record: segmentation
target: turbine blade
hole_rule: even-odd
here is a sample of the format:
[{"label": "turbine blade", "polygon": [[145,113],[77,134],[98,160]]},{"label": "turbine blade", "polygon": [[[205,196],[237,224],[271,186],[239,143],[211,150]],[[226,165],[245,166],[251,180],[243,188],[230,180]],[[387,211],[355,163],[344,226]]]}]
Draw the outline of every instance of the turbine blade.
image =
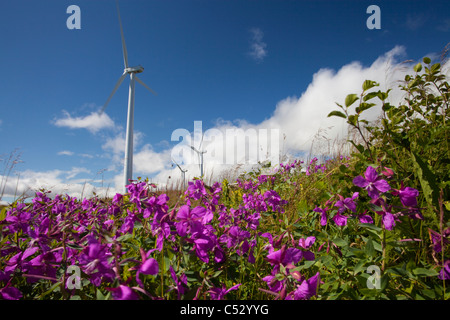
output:
[{"label": "turbine blade", "polygon": [[125,41],[124,35],[123,28],[121,20],[119,6],[118,1],[116,1],[118,16],[120,28],[122,44],[123,52],[124,64],[125,68],[128,68],[128,56]]},{"label": "turbine blade", "polygon": [[111,99],[125,78],[127,74],[127,73],[124,72],[117,82],[112,92],[103,106],[100,112],[100,114],[102,114],[106,108]]},{"label": "turbine blade", "polygon": [[135,79],[142,85],[152,93],[155,95],[156,95],[158,94],[154,91],[143,82],[139,77],[135,75]]}]

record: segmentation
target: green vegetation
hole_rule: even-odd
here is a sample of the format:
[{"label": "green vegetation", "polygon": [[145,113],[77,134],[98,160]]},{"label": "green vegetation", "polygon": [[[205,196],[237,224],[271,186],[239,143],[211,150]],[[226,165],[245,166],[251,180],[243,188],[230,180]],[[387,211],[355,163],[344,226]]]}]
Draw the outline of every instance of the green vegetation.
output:
[{"label": "green vegetation", "polygon": [[[338,157],[321,162],[315,158],[305,163],[301,161],[281,165],[274,175],[264,175],[259,171],[251,172],[231,184],[226,180],[207,186],[200,180],[190,181],[185,193],[169,195],[153,191],[153,185],[140,180],[128,186],[128,194],[118,194],[112,199],[79,199],[58,195],[51,199],[43,189],[30,203],[18,201],[2,209],[0,215],[0,299],[319,299],[387,299],[392,300],[449,299],[450,259],[450,201],[449,112],[450,88],[439,63],[431,65],[427,57],[406,78],[401,88],[405,93],[405,104],[394,106],[387,102],[390,91],[380,91],[376,82],[369,80],[363,82],[361,93],[352,93],[329,115],[344,118],[360,139],[351,141],[355,149],[351,155]],[[361,117],[365,111],[381,104],[382,114],[379,122],[369,123]]]}]

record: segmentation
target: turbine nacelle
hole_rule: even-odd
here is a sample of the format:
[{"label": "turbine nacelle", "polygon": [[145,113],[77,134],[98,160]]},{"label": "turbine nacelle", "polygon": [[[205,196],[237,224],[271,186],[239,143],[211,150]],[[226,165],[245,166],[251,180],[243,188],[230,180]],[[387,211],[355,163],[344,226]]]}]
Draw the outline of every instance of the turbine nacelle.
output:
[{"label": "turbine nacelle", "polygon": [[128,67],[124,69],[124,73],[141,73],[145,70],[144,69],[143,67],[139,65],[140,66],[132,67]]}]

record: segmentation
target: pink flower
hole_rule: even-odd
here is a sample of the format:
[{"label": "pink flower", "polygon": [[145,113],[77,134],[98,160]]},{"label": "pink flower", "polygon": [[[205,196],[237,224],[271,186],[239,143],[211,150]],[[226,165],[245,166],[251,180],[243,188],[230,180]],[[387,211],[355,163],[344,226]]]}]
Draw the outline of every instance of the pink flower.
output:
[{"label": "pink flower", "polygon": [[378,198],[380,193],[386,192],[390,190],[391,188],[387,181],[379,177],[375,169],[370,165],[366,170],[364,176],[366,177],[358,176],[353,179],[353,183],[358,187],[365,188],[368,192],[369,196],[373,199]]},{"label": "pink flower", "polygon": [[315,275],[307,280],[305,280],[298,286],[293,295],[295,300],[307,300],[316,295],[317,295],[317,290],[320,280],[320,274],[318,271]]}]

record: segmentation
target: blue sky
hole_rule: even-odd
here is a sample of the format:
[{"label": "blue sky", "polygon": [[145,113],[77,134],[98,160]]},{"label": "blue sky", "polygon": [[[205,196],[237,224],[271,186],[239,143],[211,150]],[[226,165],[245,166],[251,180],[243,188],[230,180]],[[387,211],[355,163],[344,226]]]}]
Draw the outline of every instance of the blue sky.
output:
[{"label": "blue sky", "polygon": [[[176,0],[170,1],[120,0],[119,4],[130,65],[141,65],[146,69],[138,76],[159,95],[155,96],[136,83],[135,122],[135,176],[150,177],[156,181],[167,181],[168,176],[180,178],[180,172],[171,166],[171,151],[178,142],[171,141],[171,134],[178,128],[194,131],[194,121],[202,121],[203,130],[214,128],[270,128],[279,130],[286,138],[283,151],[296,153],[310,149],[311,137],[322,127],[330,127],[330,122],[321,122],[337,101],[349,93],[357,93],[366,76],[382,82],[389,76],[392,82],[403,74],[390,72],[401,67],[404,60],[418,61],[427,55],[438,61],[439,54],[450,40],[450,3],[446,1],[323,1]],[[115,0],[33,1],[1,1],[0,16],[2,78],[0,99],[1,177],[4,200],[18,194],[27,194],[40,187],[71,194],[120,191],[128,94],[128,78],[124,81],[101,117],[96,113],[105,102],[124,69],[119,25]],[[366,22],[371,15],[365,11],[369,5],[378,5],[380,9],[381,29],[367,29]],[[80,7],[81,29],[67,29],[66,21],[72,15],[65,12],[71,4]],[[3,170],[11,153],[16,148],[21,160],[8,176]],[[337,131],[329,133],[330,139],[343,130],[342,123],[332,123]],[[190,166],[188,174],[199,175],[198,164]],[[215,169],[205,163],[206,168],[211,174]]]}]

